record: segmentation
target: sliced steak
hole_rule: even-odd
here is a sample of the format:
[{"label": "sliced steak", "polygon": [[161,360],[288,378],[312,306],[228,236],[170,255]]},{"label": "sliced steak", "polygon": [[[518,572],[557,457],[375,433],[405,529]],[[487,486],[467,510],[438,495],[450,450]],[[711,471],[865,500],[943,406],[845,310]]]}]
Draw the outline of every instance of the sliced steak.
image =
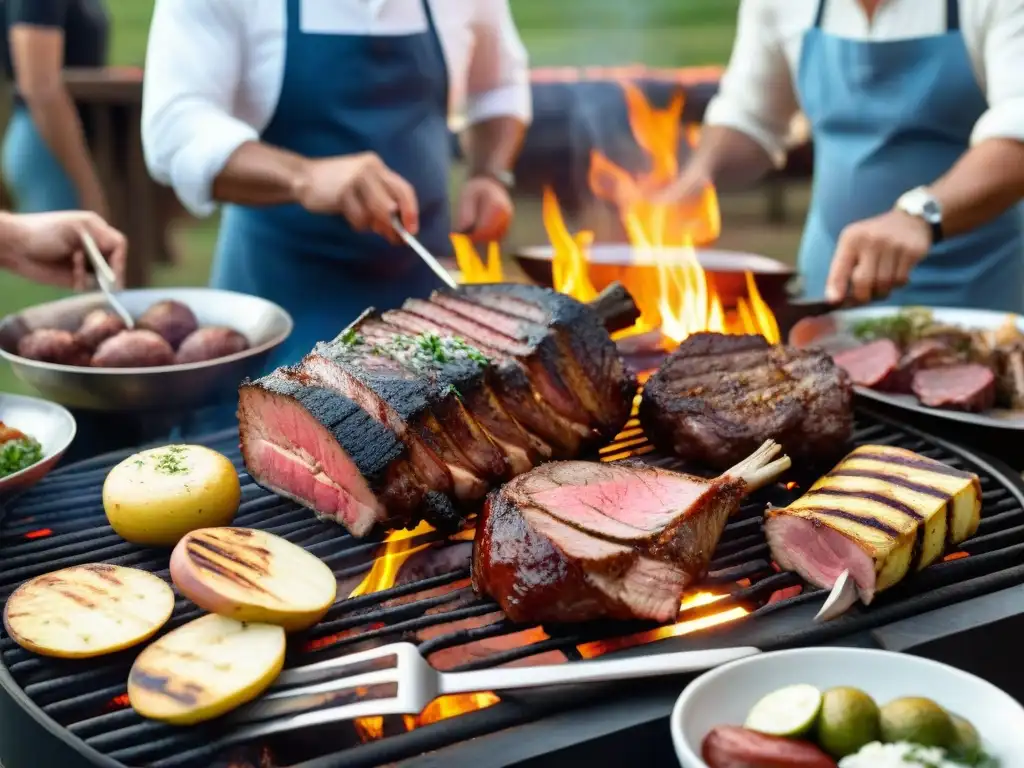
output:
[{"label": "sliced steak", "polygon": [[395,433],[370,416],[354,402],[329,389],[317,386],[304,372],[293,369],[282,369],[255,381],[245,381],[240,388],[238,413],[241,450],[248,472],[255,482],[314,511],[320,518],[340,523],[355,536],[364,536],[378,523],[398,528],[418,521],[425,505],[433,507],[435,523],[451,523],[440,518],[455,516],[449,505],[435,497],[414,468],[406,448]]},{"label": "sliced steak", "polygon": [[770,345],[762,336],[703,333],[688,337],[645,384],[639,415],[644,431],[655,444],[688,460],[719,469],[735,464],[769,438],[778,441],[793,459],[816,461],[827,460],[843,453],[851,436],[853,424],[853,392],[849,377],[825,352]]},{"label": "sliced steak", "polygon": [[[539,438],[526,431],[506,410],[492,386],[493,371],[486,357],[467,351],[451,337],[410,337],[397,327],[389,325],[374,312],[366,312],[349,329],[364,338],[383,354],[388,354],[415,376],[428,379],[445,397],[447,407],[461,411],[456,418],[439,417],[457,443],[469,455],[473,455],[478,466],[494,466],[495,457],[515,475],[524,472],[551,456],[551,448]],[[436,345],[445,350],[441,355],[424,355],[417,352],[424,345]]]},{"label": "sliced steak", "polygon": [[977,412],[993,407],[996,393],[995,376],[989,368],[976,364],[959,365],[918,371],[913,378],[912,385],[913,392],[925,406]]},{"label": "sliced steak", "polygon": [[335,390],[357,403],[372,416],[390,428],[408,447],[417,469],[433,490],[441,492],[453,491],[459,499],[469,501],[483,498],[493,482],[505,476],[507,468],[502,456],[486,437],[482,437],[486,455],[480,464],[474,461],[470,451],[463,451],[460,446],[475,447],[473,443],[460,442],[473,427],[465,427],[462,422],[472,418],[462,410],[454,393],[442,391],[434,382],[379,351],[379,346],[364,341],[358,334],[345,333],[334,342],[318,344],[302,363],[302,367],[322,385]]},{"label": "sliced steak", "polygon": [[887,381],[886,390],[902,394],[911,394],[914,375],[921,370],[958,364],[961,360],[957,352],[942,340],[934,338],[925,338],[912,342],[903,353],[896,369]]},{"label": "sliced steak", "polygon": [[473,581],[476,590],[495,599],[512,621],[530,623],[587,621],[602,618],[672,621],[677,616],[684,590],[704,576],[729,516],[735,512],[745,494],[775,479],[791,465],[787,457],[777,458],[780,446],[769,441],[744,461],[717,479],[709,480],[632,463],[552,462],[520,476],[489,496],[479,522],[474,546]]},{"label": "sliced steak", "polygon": [[892,379],[896,374],[902,356],[899,347],[890,339],[881,339],[835,354],[833,358],[837,364],[845,370],[855,385],[884,390],[889,388]]}]

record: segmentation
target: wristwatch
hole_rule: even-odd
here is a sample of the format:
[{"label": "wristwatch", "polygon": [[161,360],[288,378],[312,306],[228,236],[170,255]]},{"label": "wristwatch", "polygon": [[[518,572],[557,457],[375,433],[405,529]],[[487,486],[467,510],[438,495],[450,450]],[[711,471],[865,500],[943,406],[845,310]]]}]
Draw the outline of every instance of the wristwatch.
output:
[{"label": "wristwatch", "polygon": [[496,169],[480,169],[470,173],[470,178],[488,178],[496,181],[507,189],[511,191],[515,185],[515,177],[512,171]]},{"label": "wristwatch", "polygon": [[942,242],[943,237],[942,222],[942,209],[941,204],[933,194],[923,185],[904,193],[897,201],[894,208],[907,214],[921,219],[929,225],[932,233],[932,245]]}]

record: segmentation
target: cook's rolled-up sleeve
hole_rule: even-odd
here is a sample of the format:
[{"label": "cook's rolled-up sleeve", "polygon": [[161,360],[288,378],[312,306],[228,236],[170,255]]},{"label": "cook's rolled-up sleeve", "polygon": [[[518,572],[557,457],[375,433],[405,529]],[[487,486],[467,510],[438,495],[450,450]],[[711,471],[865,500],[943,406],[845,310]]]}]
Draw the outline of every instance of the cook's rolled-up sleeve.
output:
[{"label": "cook's rolled-up sleeve", "polygon": [[514,22],[508,0],[478,0],[474,29],[474,46],[467,77],[466,118],[470,124],[498,117],[514,117],[528,124],[532,118],[532,106],[528,60],[527,53]]},{"label": "cook's rolled-up sleeve", "polygon": [[983,55],[987,97],[989,107],[974,126],[971,139],[972,146],[988,139],[1003,138],[1024,141],[1024,0],[995,0],[990,7],[988,24],[984,32]]},{"label": "cook's rolled-up sleeve", "polygon": [[740,7],[737,29],[730,61],[720,84],[719,92],[709,105],[705,117],[705,124],[732,128],[749,136],[763,147],[779,168],[785,163],[786,144],[792,120],[798,109],[791,70],[777,32],[772,4],[761,0],[743,0]]},{"label": "cook's rolled-up sleeve", "polygon": [[150,30],[144,77],[142,136],[147,167],[155,180],[171,186],[188,210],[198,216],[207,216],[215,210],[212,194],[213,183],[231,155],[244,143],[258,139],[258,130],[230,114],[241,77],[243,34],[238,5],[234,0],[157,0]]}]

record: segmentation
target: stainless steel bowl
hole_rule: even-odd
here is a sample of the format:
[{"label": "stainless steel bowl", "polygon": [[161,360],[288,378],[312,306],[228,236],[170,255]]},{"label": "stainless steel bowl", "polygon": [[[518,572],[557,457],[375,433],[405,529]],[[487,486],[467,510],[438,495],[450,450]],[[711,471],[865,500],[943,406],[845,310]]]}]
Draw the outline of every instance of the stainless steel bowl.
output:
[{"label": "stainless steel bowl", "polygon": [[36,398],[12,394],[0,393],[0,422],[18,430],[35,439],[42,445],[43,457],[39,462],[18,472],[0,478],[0,496],[25,490],[46,475],[60,459],[74,439],[76,432],[76,422],[72,415],[63,407],[57,404]]},{"label": "stainless steel bowl", "polygon": [[10,363],[16,375],[48,399],[73,408],[100,411],[183,411],[206,404],[234,390],[243,379],[261,371],[271,351],[285,341],[294,327],[290,315],[278,305],[257,297],[228,291],[200,288],[155,288],[122,291],[117,296],[134,318],[138,317],[153,304],[162,300],[176,300],[191,308],[201,326],[219,325],[233,328],[247,337],[251,348],[237,354],[201,363],[140,368],[105,369],[52,364],[27,359],[16,355],[18,340],[30,331],[42,328],[56,328],[74,331],[89,311],[106,305],[101,293],[77,296],[34,307],[0,320],[0,355]]}]

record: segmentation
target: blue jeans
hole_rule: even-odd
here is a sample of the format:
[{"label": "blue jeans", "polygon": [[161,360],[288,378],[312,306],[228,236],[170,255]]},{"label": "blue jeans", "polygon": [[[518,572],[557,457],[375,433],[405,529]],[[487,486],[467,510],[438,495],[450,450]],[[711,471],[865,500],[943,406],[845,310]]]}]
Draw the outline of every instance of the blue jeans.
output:
[{"label": "blue jeans", "polygon": [[78,209],[80,205],[78,195],[73,184],[37,130],[26,106],[17,106],[12,114],[3,142],[0,164],[3,180],[14,199],[17,211],[23,213],[36,213]]}]

